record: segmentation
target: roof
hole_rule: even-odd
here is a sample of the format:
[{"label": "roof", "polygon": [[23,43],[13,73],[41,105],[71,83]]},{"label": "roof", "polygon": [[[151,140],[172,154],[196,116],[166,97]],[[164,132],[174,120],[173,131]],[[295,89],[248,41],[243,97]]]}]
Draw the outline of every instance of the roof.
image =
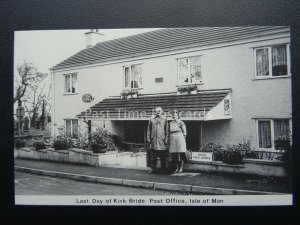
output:
[{"label": "roof", "polygon": [[248,37],[255,37],[261,34],[270,33],[280,31],[289,31],[287,27],[263,26],[253,26],[251,27],[198,27],[176,28],[172,28],[160,29],[140,34],[125,37],[104,42],[100,42],[93,47],[84,49],[53,67],[54,70],[74,67],[112,61],[118,59],[123,59],[132,57],[164,52],[167,51],[181,49],[198,46],[242,39]]},{"label": "roof", "polygon": [[138,119],[142,120],[149,119],[149,117],[153,115],[153,110],[158,107],[162,107],[164,112],[170,112],[176,109],[180,112],[182,117],[189,117],[191,113],[197,117],[201,116],[204,117],[212,108],[216,106],[228,95],[229,91],[224,89],[223,91],[213,92],[206,92],[190,95],[169,95],[149,96],[134,98],[123,100],[120,98],[108,98],[96,104],[89,109],[76,116],[79,118],[99,118],[113,120],[127,120]]}]

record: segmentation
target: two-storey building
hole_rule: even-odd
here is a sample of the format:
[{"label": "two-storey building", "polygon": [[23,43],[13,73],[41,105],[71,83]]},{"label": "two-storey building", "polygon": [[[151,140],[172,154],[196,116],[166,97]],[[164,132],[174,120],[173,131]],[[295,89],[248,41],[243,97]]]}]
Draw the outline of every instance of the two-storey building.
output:
[{"label": "two-storey building", "polygon": [[[211,142],[223,144],[235,144],[242,141],[251,140],[252,147],[258,150],[275,151],[274,142],[278,137],[290,135],[292,114],[291,101],[290,29],[286,27],[193,27],[185,28],[159,29],[154,31],[103,42],[91,45],[52,68],[53,100],[52,112],[53,122],[52,132],[53,136],[57,136],[59,127],[64,126],[65,132],[76,139],[81,131],[91,130],[95,124],[104,127],[130,145],[143,145],[148,120],[153,109],[160,106],[166,112],[176,109],[181,112],[181,119],[187,124],[187,149],[197,150],[203,145]],[[124,90],[133,91],[138,91],[138,96],[130,95],[125,99],[121,99],[120,93]],[[87,103],[82,100],[83,94],[89,94],[93,97],[93,101]],[[97,31],[92,31],[87,35],[91,35]],[[186,89],[191,92],[186,94]],[[171,118],[167,112],[166,116]]]}]

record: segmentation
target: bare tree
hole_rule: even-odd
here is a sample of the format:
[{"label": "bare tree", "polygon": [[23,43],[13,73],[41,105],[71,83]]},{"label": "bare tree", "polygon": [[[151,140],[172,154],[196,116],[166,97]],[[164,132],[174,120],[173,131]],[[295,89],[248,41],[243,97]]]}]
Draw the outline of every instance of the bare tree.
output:
[{"label": "bare tree", "polygon": [[49,74],[45,73],[38,72],[37,68],[31,63],[25,62],[23,64],[18,66],[17,69],[18,73],[15,78],[15,90],[14,103],[19,100],[23,101],[26,114],[30,119],[32,128],[34,127],[36,119],[37,120],[42,109],[42,104],[44,100],[47,113],[50,109],[50,93],[51,85],[49,79]]},{"label": "bare tree", "polygon": [[48,76],[48,74],[38,74],[32,85],[29,86],[28,91],[24,97],[24,101],[23,99],[25,109],[29,117],[31,122],[31,126],[34,127],[34,123],[38,120],[40,112],[42,111],[42,106],[43,102],[44,102],[46,110],[46,115],[48,111],[49,113],[50,107],[50,95],[51,91],[50,90],[51,86],[49,81],[47,80]]},{"label": "bare tree", "polygon": [[31,82],[36,74],[37,71],[35,67],[34,67],[32,63],[29,63],[25,61],[22,65],[18,65],[17,68],[17,74],[15,75],[14,84],[15,89],[14,98],[14,103],[18,102],[17,101],[22,99],[26,92],[27,88],[31,83]]}]

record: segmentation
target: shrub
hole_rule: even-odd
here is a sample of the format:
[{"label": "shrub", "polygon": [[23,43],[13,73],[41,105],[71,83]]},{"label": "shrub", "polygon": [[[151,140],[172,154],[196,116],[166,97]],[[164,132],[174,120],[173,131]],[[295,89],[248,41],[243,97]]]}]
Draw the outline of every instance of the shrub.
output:
[{"label": "shrub", "polygon": [[25,147],[26,145],[26,141],[21,139],[17,139],[15,145],[17,149],[22,148],[20,147]]},{"label": "shrub", "polygon": [[205,145],[201,150],[203,152],[212,152],[213,154],[213,160],[216,161],[222,161],[224,157],[224,148],[221,144],[209,143]]},{"label": "shrub", "polygon": [[246,142],[239,143],[235,145],[229,145],[225,146],[225,147],[220,144],[210,143],[205,145],[201,150],[203,152],[212,152],[213,154],[213,160],[216,161],[223,161],[224,163],[231,164],[238,164],[242,163],[243,158],[248,157],[254,158],[258,158],[258,153],[257,153],[251,149],[251,145],[250,141],[246,141]]},{"label": "shrub", "polygon": [[45,149],[46,148],[46,144],[42,141],[37,141],[35,142],[34,142],[33,146],[34,146],[36,150]]},{"label": "shrub", "polygon": [[229,164],[233,165],[236,164],[241,164],[244,157],[243,149],[241,148],[241,144],[237,145],[230,145],[226,146],[226,150],[224,151],[224,155],[223,162]]},{"label": "shrub", "polygon": [[93,150],[101,149],[106,148],[110,149],[115,148],[115,145],[113,140],[109,134],[106,129],[99,127],[95,130],[95,131],[90,134],[90,145]]},{"label": "shrub", "polygon": [[60,137],[60,138],[55,139],[53,145],[54,149],[57,150],[66,150],[71,147],[72,147],[71,141],[67,138]]}]

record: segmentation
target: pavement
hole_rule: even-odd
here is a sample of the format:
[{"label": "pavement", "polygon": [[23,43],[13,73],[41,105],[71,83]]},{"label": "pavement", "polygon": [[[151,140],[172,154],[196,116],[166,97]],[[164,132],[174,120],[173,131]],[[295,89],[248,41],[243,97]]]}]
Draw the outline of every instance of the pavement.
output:
[{"label": "pavement", "polygon": [[221,174],[199,173],[188,173],[184,172],[180,174],[167,175],[163,174],[148,174],[146,170],[103,167],[94,167],[85,165],[61,163],[44,161],[21,159],[15,159],[15,170],[39,175],[63,178],[82,181],[89,182],[113,185],[120,185],[130,187],[145,188],[150,189],[179,192],[187,194],[201,194],[224,195],[240,195],[287,194],[288,192],[282,179],[242,176],[238,176]]}]

